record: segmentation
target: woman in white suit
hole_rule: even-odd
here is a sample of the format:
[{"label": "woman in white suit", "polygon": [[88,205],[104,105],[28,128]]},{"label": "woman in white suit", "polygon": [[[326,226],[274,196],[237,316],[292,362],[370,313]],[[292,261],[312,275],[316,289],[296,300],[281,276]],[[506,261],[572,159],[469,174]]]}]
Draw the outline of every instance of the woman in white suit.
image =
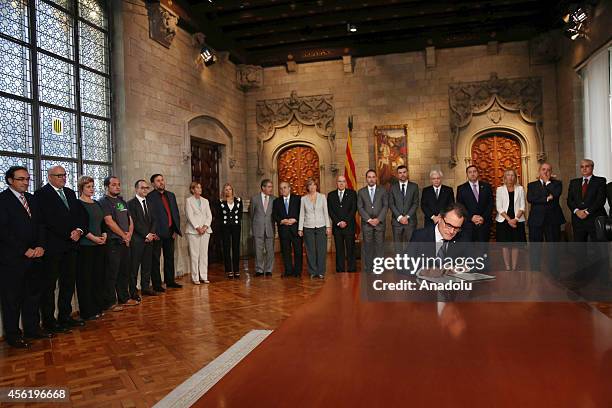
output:
[{"label": "woman in white suit", "polygon": [[508,243],[513,243],[502,248],[504,262],[506,270],[516,270],[517,266],[519,251],[519,247],[523,244],[514,244],[517,243],[526,242],[525,223],[525,195],[523,187],[517,183],[517,173],[512,169],[504,171],[503,184],[496,189],[496,208],[497,212],[496,221],[496,236],[497,242]]},{"label": "woman in white suit", "polygon": [[186,201],[187,226],[186,231],[189,246],[189,250],[191,261],[191,274],[192,282],[197,285],[201,283],[209,284],[208,275],[208,248],[210,236],[213,232],[211,227],[212,219],[212,214],[210,208],[209,201],[205,198],[201,196],[202,190],[201,184],[193,181],[190,185],[190,191],[192,195]]}]

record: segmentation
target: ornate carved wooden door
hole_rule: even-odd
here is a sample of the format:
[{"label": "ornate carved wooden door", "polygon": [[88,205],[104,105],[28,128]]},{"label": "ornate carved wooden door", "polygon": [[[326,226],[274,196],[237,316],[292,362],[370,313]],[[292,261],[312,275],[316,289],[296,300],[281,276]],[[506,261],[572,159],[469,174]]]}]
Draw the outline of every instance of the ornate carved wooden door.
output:
[{"label": "ornate carved wooden door", "polygon": [[[516,138],[509,136],[492,133],[478,138],[474,143],[471,150],[472,163],[478,167],[481,180],[485,181],[491,184],[494,196],[498,186],[502,185],[504,171],[511,169],[515,170],[518,176],[518,183],[522,184],[521,148],[520,144]],[[494,238],[495,228],[495,223],[493,223],[492,235],[491,238]],[[493,217],[495,217],[496,212],[494,208]]]},{"label": "ornate carved wooden door", "polygon": [[202,187],[202,196],[209,200],[210,205],[213,218],[212,228],[213,232],[209,244],[209,263],[222,261],[222,251],[221,234],[215,232],[220,232],[219,214],[220,210],[219,201],[219,169],[220,153],[218,145],[203,142],[197,139],[192,138],[191,143],[191,164],[192,180],[200,183]]},{"label": "ornate carved wooden door", "polygon": [[289,182],[292,188],[292,192],[303,196],[306,192],[305,182],[309,179],[314,179],[320,188],[320,177],[319,158],[317,153],[313,148],[305,146],[293,146],[283,151],[278,157],[278,178],[279,184],[283,181]]}]

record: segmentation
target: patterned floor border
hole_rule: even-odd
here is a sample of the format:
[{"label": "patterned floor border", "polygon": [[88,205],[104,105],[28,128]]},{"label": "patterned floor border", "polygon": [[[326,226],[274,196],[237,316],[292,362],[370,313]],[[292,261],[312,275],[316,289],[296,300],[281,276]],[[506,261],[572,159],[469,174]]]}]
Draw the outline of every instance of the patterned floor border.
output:
[{"label": "patterned floor border", "polygon": [[153,408],[185,408],[190,407],[221,379],[227,373],[256,347],[272,333],[272,330],[251,330],[222,354],[181,384],[156,404]]}]

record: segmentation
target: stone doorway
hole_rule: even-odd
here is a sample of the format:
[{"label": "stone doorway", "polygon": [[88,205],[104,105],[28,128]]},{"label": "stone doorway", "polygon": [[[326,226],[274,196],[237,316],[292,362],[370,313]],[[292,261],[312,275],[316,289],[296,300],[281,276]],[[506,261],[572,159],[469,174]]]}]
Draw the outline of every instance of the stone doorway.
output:
[{"label": "stone doorway", "polygon": [[202,188],[202,196],[209,200],[211,210],[213,217],[212,228],[213,232],[209,244],[209,263],[222,262],[222,251],[220,215],[219,196],[220,198],[219,184],[220,146],[216,144],[204,142],[195,138],[191,138],[191,166],[192,180],[201,184]]},{"label": "stone doorway", "polygon": [[309,179],[315,180],[321,192],[320,177],[320,172],[319,157],[316,151],[311,147],[300,145],[294,145],[283,150],[278,156],[278,161],[277,165],[278,173],[278,184],[283,181],[289,182],[292,188],[294,194],[304,195],[306,192],[305,182]]},{"label": "stone doorway", "polygon": [[[496,192],[496,187],[503,185],[503,176],[505,171],[511,169],[515,170],[518,176],[517,182],[522,185],[522,158],[521,145],[518,139],[512,136],[495,132],[491,132],[478,137],[474,142],[471,149],[471,163],[478,168],[481,180],[485,181],[491,184],[494,196]],[[495,222],[493,222],[493,227],[491,231],[491,239],[495,239]],[[496,213],[495,208],[493,210],[493,217],[495,217]]]}]

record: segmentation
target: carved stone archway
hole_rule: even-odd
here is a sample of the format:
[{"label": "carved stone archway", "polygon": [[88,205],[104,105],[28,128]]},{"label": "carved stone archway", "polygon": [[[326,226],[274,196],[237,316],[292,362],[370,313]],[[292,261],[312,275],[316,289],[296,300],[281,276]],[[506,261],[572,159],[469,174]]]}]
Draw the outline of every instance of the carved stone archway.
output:
[{"label": "carved stone archway", "polygon": [[459,137],[462,130],[470,125],[474,116],[485,113],[492,127],[498,126],[503,120],[505,113],[516,113],[528,124],[534,127],[537,138],[537,162],[544,162],[547,156],[544,143],[542,103],[542,87],[540,78],[498,79],[497,74],[493,73],[488,81],[451,84],[449,88],[450,121],[451,135],[451,157],[449,161],[450,168],[456,166],[458,162],[457,156]]},{"label": "carved stone archway", "polygon": [[[336,151],[335,138],[335,126],[334,122],[335,114],[333,103],[333,95],[318,95],[302,97],[298,97],[296,91],[292,91],[289,98],[284,98],[258,101],[256,107],[258,171],[259,176],[264,174],[264,146],[273,139],[278,129],[287,128],[295,142],[307,141],[302,136],[303,126],[312,127],[317,135],[324,139],[328,147],[328,156],[334,160]],[[328,165],[331,172],[335,174],[337,170],[337,163],[329,161]],[[279,143],[286,143],[286,141],[279,141]]]}]

